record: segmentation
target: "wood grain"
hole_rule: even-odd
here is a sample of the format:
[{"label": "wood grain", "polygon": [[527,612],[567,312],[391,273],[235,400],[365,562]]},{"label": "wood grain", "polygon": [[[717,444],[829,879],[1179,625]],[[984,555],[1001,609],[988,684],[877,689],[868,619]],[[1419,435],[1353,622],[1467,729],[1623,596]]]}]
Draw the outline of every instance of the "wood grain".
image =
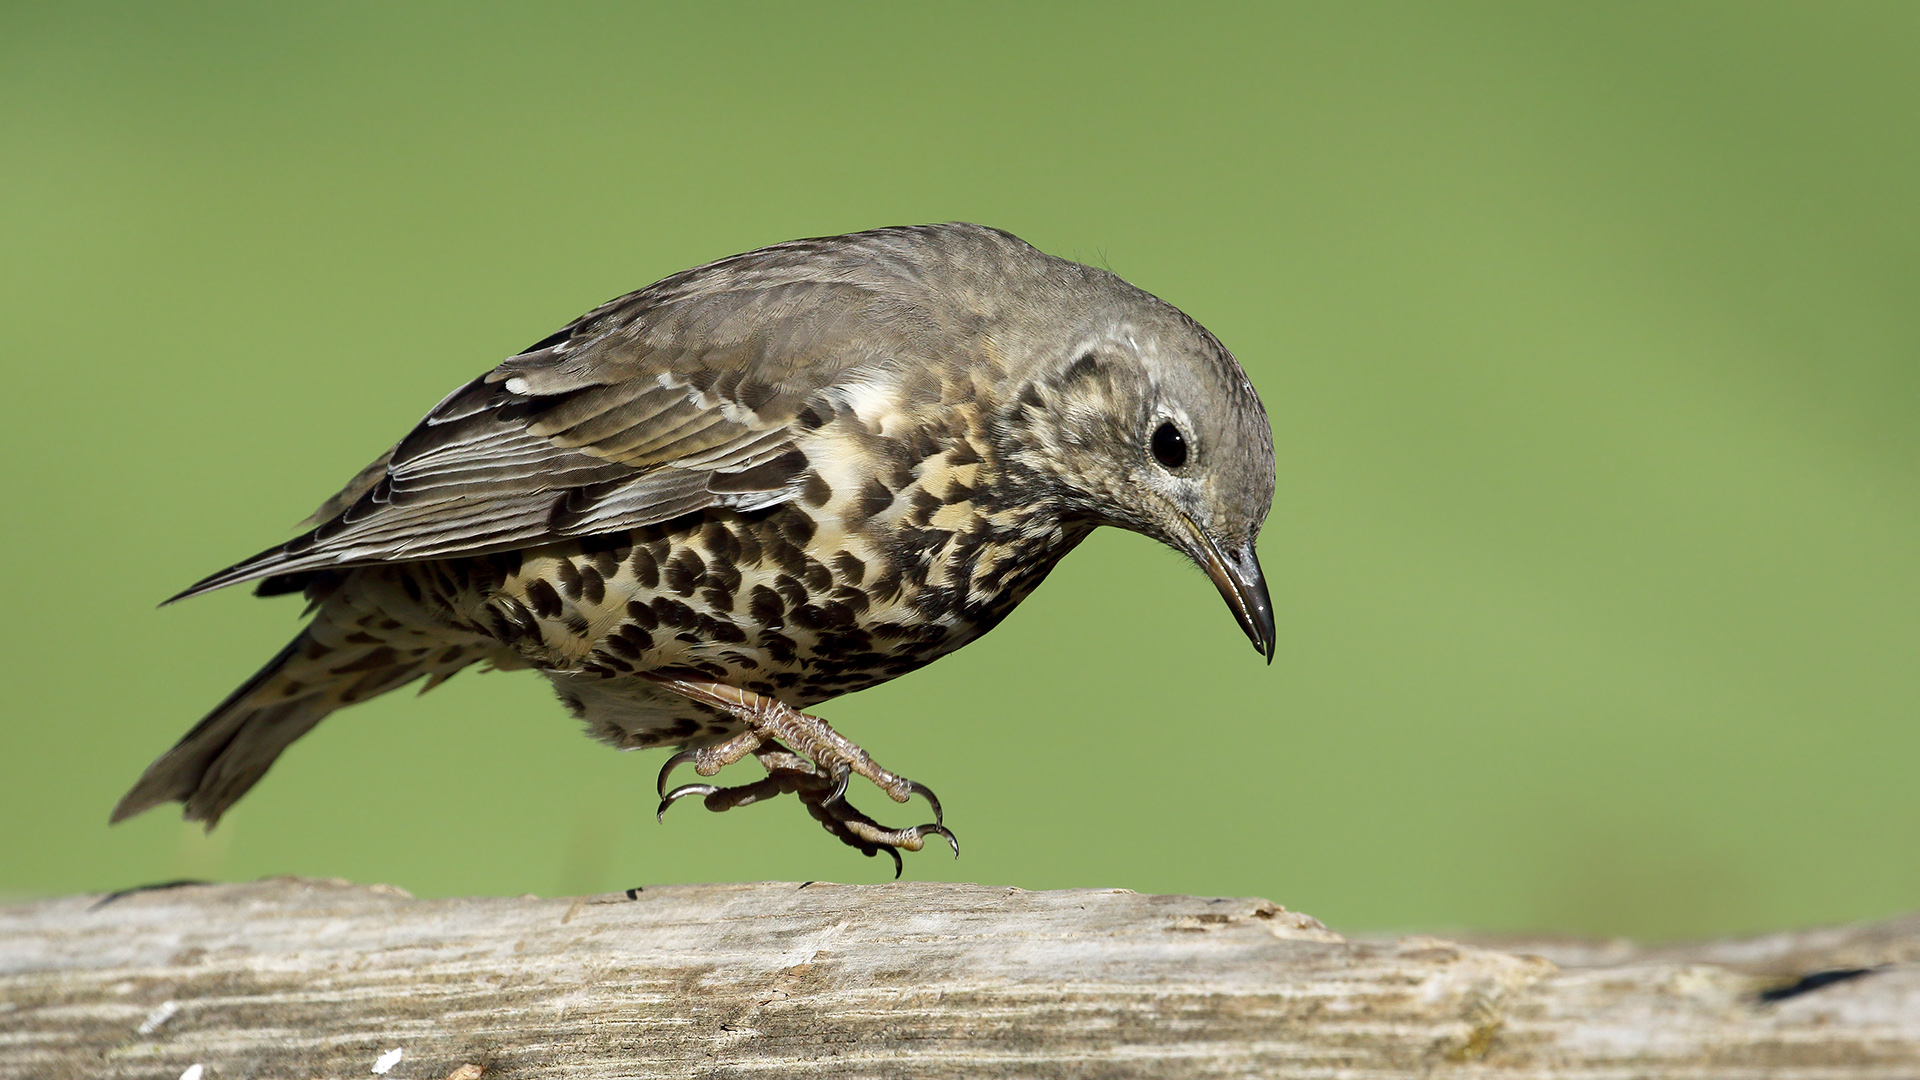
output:
[{"label": "wood grain", "polygon": [[417,900],[393,888],[286,879],[64,899],[0,909],[0,1077],[179,1077],[197,1064],[203,1077],[367,1077],[384,1060],[389,1078],[626,1077],[1480,1076],[1920,1077],[1920,919],[1657,950],[1617,943],[1348,940],[1264,900],[1150,896],[1115,890],[1035,891],[950,884],[677,886],[596,897]]}]

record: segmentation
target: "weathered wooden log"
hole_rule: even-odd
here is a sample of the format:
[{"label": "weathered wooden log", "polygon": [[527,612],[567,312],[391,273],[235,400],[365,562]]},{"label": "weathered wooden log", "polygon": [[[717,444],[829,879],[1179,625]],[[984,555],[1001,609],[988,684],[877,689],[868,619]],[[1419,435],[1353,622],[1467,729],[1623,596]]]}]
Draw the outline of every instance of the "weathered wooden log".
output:
[{"label": "weathered wooden log", "polygon": [[1350,941],[1265,901],[935,884],[675,886],[590,898],[415,900],[394,889],[303,879],[52,900],[0,909],[0,1074],[9,1077],[482,1077],[1502,1076],[1831,1078],[1920,1076],[1920,919],[1671,949],[1543,941],[1502,948],[1423,938]]}]

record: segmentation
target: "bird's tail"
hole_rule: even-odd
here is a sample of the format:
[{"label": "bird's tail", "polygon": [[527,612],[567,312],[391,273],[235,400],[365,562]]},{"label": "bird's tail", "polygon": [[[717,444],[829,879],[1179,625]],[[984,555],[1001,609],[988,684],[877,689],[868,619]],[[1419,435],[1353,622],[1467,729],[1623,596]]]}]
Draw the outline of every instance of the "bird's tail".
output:
[{"label": "bird's tail", "polygon": [[322,600],[313,623],[150,766],[114,809],[110,821],[117,822],[167,801],[183,802],[185,819],[204,821],[210,829],[228,808],[258,782],[284,750],[336,709],[366,700],[427,676],[427,690],[489,653],[479,638],[465,643],[450,639],[444,629],[393,618],[373,574],[352,574]]}]

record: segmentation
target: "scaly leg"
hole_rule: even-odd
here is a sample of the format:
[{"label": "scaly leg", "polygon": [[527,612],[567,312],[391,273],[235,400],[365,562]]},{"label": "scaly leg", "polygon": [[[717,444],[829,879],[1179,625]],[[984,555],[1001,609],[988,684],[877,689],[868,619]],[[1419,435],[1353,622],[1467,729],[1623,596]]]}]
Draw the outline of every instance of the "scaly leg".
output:
[{"label": "scaly leg", "polygon": [[[866,752],[819,719],[770,698],[711,680],[663,675],[649,675],[664,688],[725,711],[747,724],[747,730],[718,744],[675,754],[663,767],[659,781],[662,798],[660,813],[680,798],[700,794],[709,810],[717,812],[790,792],[796,794],[828,832],[870,856],[884,849],[895,859],[897,877],[901,866],[896,849],[922,850],[925,835],[943,835],[958,855],[958,842],[943,825],[940,804],[930,789],[881,768]],[[936,822],[905,829],[887,829],[844,800],[849,777],[855,773],[871,781],[896,802],[908,802],[915,793],[924,796],[934,810]],[[762,781],[730,787],[694,783],[667,790],[667,777],[676,766],[691,762],[700,776],[711,776],[751,754],[769,771]]]}]

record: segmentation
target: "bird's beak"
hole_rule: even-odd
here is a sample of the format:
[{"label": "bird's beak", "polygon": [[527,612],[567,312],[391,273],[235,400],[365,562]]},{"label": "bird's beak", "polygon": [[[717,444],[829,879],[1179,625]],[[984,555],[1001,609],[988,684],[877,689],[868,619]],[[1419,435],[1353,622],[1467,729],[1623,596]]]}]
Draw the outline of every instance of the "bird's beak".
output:
[{"label": "bird's beak", "polygon": [[1268,590],[1251,540],[1241,549],[1230,555],[1223,553],[1218,544],[1187,515],[1182,514],[1181,519],[1196,542],[1197,560],[1216,586],[1254,646],[1271,664],[1276,648],[1274,615]]}]

